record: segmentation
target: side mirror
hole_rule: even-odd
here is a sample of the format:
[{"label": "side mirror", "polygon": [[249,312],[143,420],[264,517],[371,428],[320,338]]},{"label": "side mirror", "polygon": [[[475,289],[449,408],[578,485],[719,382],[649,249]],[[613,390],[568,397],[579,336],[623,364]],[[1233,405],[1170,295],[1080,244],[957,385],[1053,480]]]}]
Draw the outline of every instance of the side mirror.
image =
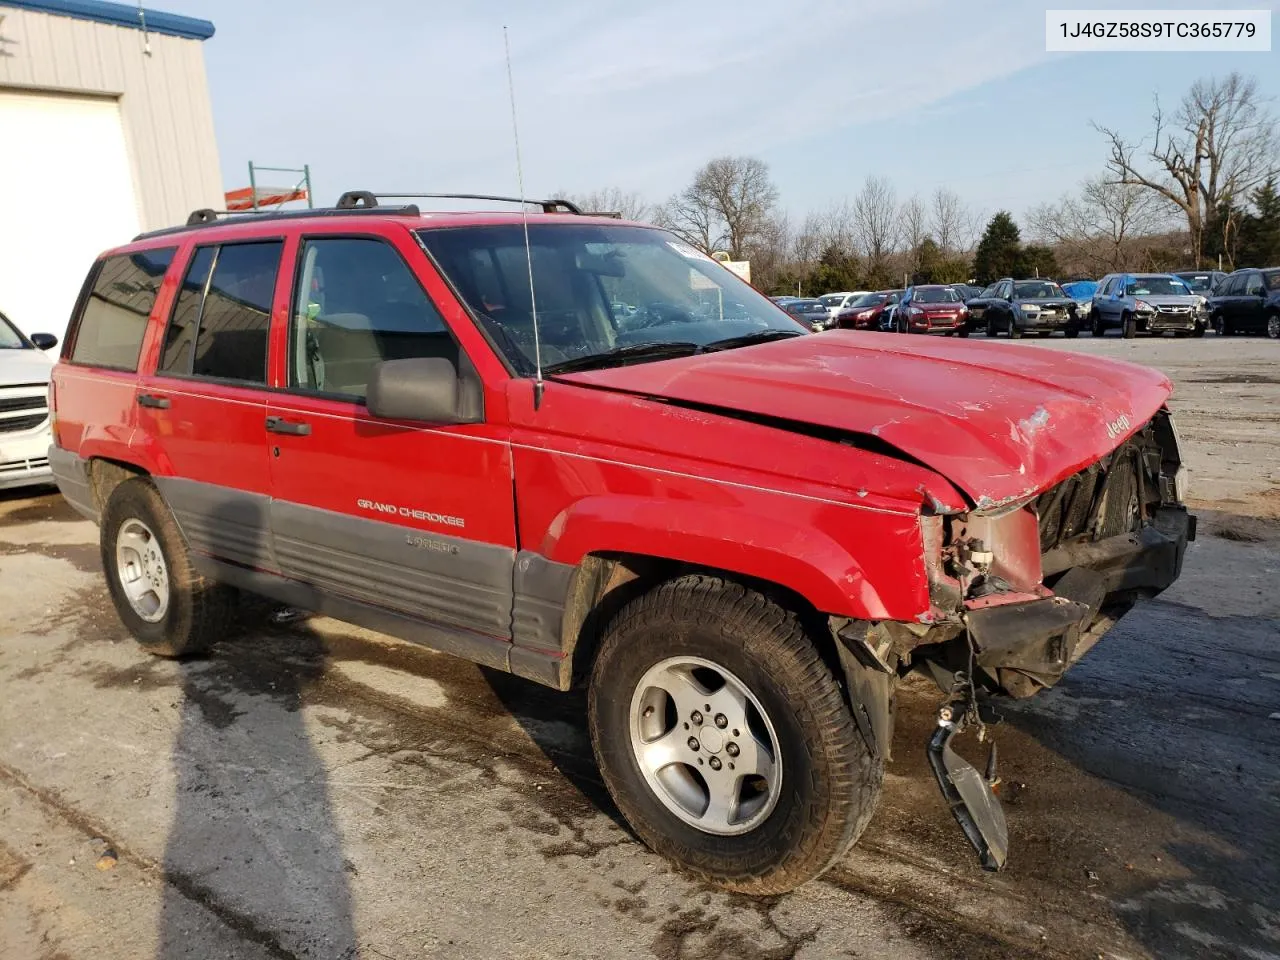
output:
[{"label": "side mirror", "polygon": [[483,394],[478,376],[464,358],[460,358],[463,370],[449,357],[425,357],[384,361],[375,365],[367,390],[366,406],[370,413],[379,418],[417,421],[436,424],[453,424],[483,422]]},{"label": "side mirror", "polygon": [[47,351],[52,349],[58,345],[58,338],[54,335],[46,333],[37,333],[30,336],[31,342],[38,348],[43,351]]}]

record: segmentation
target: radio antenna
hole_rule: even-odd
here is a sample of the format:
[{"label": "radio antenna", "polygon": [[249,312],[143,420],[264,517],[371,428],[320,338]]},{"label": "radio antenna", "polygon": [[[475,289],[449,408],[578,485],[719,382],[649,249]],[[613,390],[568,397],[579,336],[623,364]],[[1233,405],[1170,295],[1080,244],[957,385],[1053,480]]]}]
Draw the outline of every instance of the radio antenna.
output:
[{"label": "radio antenna", "polygon": [[516,106],[507,26],[503,26],[503,36],[515,151],[518,192],[521,203],[522,220],[529,284],[531,314],[534,338],[535,360],[534,408],[539,409],[544,391],[541,360],[540,341],[528,221],[528,206],[524,188]]}]

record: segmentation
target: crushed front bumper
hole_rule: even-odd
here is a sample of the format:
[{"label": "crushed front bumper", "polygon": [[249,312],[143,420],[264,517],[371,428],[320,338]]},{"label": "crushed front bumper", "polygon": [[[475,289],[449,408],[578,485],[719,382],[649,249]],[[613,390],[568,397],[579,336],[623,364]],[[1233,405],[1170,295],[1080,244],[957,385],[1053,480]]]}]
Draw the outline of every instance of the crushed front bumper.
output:
[{"label": "crushed front bumper", "polygon": [[1138,532],[1086,543],[1063,546],[1044,554],[1043,563],[1046,578],[1055,577],[1053,596],[1010,602],[969,601],[963,618],[975,652],[975,663],[1004,693],[1023,698],[1052,685],[1094,645],[1139,596],[1153,596],[1170,586],[1179,576],[1187,543],[1195,538],[1196,519],[1183,508],[1167,506],[1157,510],[1152,523]]}]

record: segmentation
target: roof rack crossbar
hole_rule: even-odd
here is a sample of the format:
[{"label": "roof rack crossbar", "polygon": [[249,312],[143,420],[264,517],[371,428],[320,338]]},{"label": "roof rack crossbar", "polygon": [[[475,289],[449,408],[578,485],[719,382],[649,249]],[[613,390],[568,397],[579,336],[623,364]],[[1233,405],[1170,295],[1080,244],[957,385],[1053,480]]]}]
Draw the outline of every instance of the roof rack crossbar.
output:
[{"label": "roof rack crossbar", "polygon": [[521,204],[528,204],[541,207],[544,213],[564,212],[576,215],[583,215],[581,209],[573,202],[563,199],[552,199],[542,200],[495,195],[462,193],[375,193],[368,191],[347,191],[340,196],[337,206],[342,209],[352,209],[376,206],[381,199],[442,199],[473,200]]}]

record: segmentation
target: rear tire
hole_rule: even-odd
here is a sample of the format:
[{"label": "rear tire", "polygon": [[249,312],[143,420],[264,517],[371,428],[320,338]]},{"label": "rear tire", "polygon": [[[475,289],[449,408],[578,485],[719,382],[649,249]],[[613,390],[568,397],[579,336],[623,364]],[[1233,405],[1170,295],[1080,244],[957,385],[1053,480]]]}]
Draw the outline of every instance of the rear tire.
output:
[{"label": "rear tire", "polygon": [[1137,319],[1131,314],[1127,314],[1122,317],[1122,334],[1124,339],[1132,339],[1136,337],[1137,333]]},{"label": "rear tire", "polygon": [[[758,592],[713,576],[690,575],[663,584],[627,604],[608,627],[592,671],[588,704],[591,740],[603,778],[625,819],[648,846],[701,879],[732,890],[757,895],[784,893],[824,872],[858,839],[874,812],[883,782],[883,763],[873,757],[858,729],[838,684],[797,615]],[[769,777],[729,772],[733,757],[740,766],[769,771]]]},{"label": "rear tire", "polygon": [[202,577],[192,568],[186,543],[166,503],[149,480],[135,477],[116,486],[103,511],[100,534],[101,557],[111,598],[123,623],[147,652],[164,657],[182,657],[198,653],[229,632],[233,620],[235,591]]}]

